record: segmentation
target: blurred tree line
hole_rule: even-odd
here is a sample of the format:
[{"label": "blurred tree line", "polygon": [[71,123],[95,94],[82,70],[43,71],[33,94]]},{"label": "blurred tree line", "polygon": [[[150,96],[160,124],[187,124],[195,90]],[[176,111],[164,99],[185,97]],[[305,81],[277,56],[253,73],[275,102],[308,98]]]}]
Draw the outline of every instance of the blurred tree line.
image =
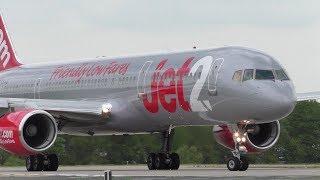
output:
[{"label": "blurred tree line", "polygon": [[[58,153],[62,164],[67,165],[107,164],[144,164],[147,152],[157,152],[160,148],[160,142],[159,135],[143,135],[121,136],[80,137],[62,135],[57,138],[55,145],[49,151]],[[278,143],[271,149],[264,153],[250,156],[251,161],[258,163],[320,163],[320,103],[313,101],[306,101],[298,103],[293,113],[285,119],[280,121],[281,125],[281,134]],[[212,133],[212,127],[179,127],[175,131],[173,150],[179,153],[183,163],[205,164],[214,163],[224,163],[224,159],[230,155],[230,151],[215,142]],[[0,165],[12,166],[13,165],[24,165],[24,160],[14,156],[10,155],[4,151],[0,151]]]}]

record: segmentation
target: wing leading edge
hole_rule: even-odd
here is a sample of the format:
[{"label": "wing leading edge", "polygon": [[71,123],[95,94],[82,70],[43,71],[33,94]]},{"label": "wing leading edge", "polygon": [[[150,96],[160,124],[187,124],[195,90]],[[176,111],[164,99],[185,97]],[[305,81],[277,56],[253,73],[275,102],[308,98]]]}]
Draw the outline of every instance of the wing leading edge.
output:
[{"label": "wing leading edge", "polygon": [[77,100],[79,101],[69,100],[58,100],[36,99],[31,99],[9,98],[0,98],[0,111],[5,112],[11,108],[20,109],[39,109],[44,110],[48,112],[58,119],[62,118],[67,119],[72,121],[83,122],[90,120],[88,119],[93,119],[97,121],[102,121],[106,119],[106,117],[102,115],[102,107],[105,102],[99,101]]}]

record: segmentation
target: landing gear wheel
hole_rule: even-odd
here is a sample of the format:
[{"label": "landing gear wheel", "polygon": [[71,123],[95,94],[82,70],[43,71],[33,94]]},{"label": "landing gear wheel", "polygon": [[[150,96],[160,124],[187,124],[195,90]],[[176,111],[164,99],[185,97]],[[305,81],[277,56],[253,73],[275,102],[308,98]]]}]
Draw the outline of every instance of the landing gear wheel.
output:
[{"label": "landing gear wheel", "polygon": [[47,165],[44,166],[44,170],[47,171],[57,171],[57,170],[59,166],[59,160],[57,155],[55,154],[49,154],[47,157],[48,161]]},{"label": "landing gear wheel", "polygon": [[42,171],[44,168],[44,156],[41,154],[40,154],[36,156],[36,164],[35,162],[36,166],[36,169],[34,170],[38,171]]},{"label": "landing gear wheel", "polygon": [[175,170],[179,169],[180,163],[180,158],[178,154],[177,153],[174,153],[170,154],[170,161],[171,159],[170,168],[171,170]]},{"label": "landing gear wheel", "polygon": [[27,157],[26,158],[26,167],[27,171],[56,171],[58,168],[59,164],[59,160],[57,155],[56,154],[42,155],[44,154],[40,154],[36,155],[31,155]]},{"label": "landing gear wheel", "polygon": [[147,161],[147,165],[149,170],[176,170],[179,168],[180,164],[180,159],[178,154],[174,153],[170,154],[172,146],[174,131],[171,126],[169,126],[167,131],[161,132],[161,144],[162,144],[161,148],[160,153],[150,153],[148,156]]},{"label": "landing gear wheel", "polygon": [[234,157],[230,157],[227,162],[227,168],[231,171],[235,171],[239,170],[240,166],[240,160],[238,158]]},{"label": "landing gear wheel", "polygon": [[27,171],[42,171],[44,166],[44,156],[40,154],[38,155],[31,155],[27,157],[26,158],[26,167]]},{"label": "landing gear wheel", "polygon": [[249,166],[249,162],[247,158],[245,157],[241,157],[240,159],[241,163],[240,161],[240,166],[239,171],[246,171],[247,170]]},{"label": "landing gear wheel", "polygon": [[155,161],[155,167],[157,170],[166,169],[165,158],[164,156],[166,155],[162,153],[158,153],[156,156]]},{"label": "landing gear wheel", "polygon": [[26,157],[26,167],[27,171],[35,171],[36,169],[36,168],[35,164],[36,160],[35,156],[30,156]]},{"label": "landing gear wheel", "polygon": [[150,153],[148,156],[147,161],[147,165],[149,170],[155,170],[156,168],[155,169],[155,164],[156,154],[154,153]]}]

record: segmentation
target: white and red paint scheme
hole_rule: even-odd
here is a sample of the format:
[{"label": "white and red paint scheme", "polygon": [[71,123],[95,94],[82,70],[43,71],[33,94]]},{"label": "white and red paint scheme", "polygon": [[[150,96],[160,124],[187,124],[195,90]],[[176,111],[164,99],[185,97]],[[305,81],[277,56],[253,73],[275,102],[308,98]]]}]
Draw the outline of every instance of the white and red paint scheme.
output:
[{"label": "white and red paint scheme", "polygon": [[147,160],[149,169],[178,169],[180,164],[179,155],[171,152],[172,140],[175,127],[184,126],[212,126],[215,139],[221,144],[232,150],[233,155],[228,161],[227,165],[230,170],[246,170],[249,164],[244,155],[250,153],[256,153],[264,151],[272,147],[277,141],[280,131],[279,121],[290,114],[294,108],[297,98],[303,100],[318,98],[320,93],[296,95],[292,82],[281,65],[272,57],[262,52],[242,47],[228,47],[144,55],[93,59],[70,62],[25,65],[18,62],[1,16],[0,18],[0,147],[9,152],[26,158],[26,166],[28,171],[57,170],[59,164],[57,154],[47,154],[46,150],[51,147],[59,133],[75,135],[107,135],[146,134],[158,133],[162,135],[162,147],[160,153],[149,153]]}]

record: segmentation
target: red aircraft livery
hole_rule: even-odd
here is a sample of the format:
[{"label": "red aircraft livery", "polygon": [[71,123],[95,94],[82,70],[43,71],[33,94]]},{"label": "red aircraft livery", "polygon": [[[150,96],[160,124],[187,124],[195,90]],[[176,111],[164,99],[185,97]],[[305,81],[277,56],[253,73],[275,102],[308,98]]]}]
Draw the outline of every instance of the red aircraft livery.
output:
[{"label": "red aircraft livery", "polygon": [[103,76],[111,74],[117,74],[124,75],[127,73],[130,63],[125,63],[119,64],[118,62],[114,61],[106,65],[98,64],[96,64],[90,65],[86,63],[76,67],[60,66],[55,69],[52,74],[50,80],[53,79],[75,78],[76,78],[77,83],[78,82],[84,77],[101,76]]},{"label": "red aircraft livery", "polygon": [[[153,113],[157,113],[159,110],[159,101],[163,108],[167,111],[171,113],[176,112],[177,108],[177,101],[180,107],[185,111],[191,111],[190,104],[189,102],[185,100],[183,85],[183,79],[190,71],[189,66],[194,58],[192,57],[186,60],[181,67],[181,68],[176,71],[172,68],[169,68],[161,74],[161,72],[168,60],[162,60],[157,66],[152,76],[152,81],[150,86],[151,90],[151,101],[149,97],[148,99],[147,93],[143,99],[143,103],[145,107],[149,112]],[[166,100],[166,95],[176,95],[176,97],[172,97],[168,103]],[[166,77],[169,77],[169,84],[165,85],[164,81]],[[175,76],[178,76],[179,78],[177,82],[175,82]],[[158,82],[156,81],[161,80]]]}]

